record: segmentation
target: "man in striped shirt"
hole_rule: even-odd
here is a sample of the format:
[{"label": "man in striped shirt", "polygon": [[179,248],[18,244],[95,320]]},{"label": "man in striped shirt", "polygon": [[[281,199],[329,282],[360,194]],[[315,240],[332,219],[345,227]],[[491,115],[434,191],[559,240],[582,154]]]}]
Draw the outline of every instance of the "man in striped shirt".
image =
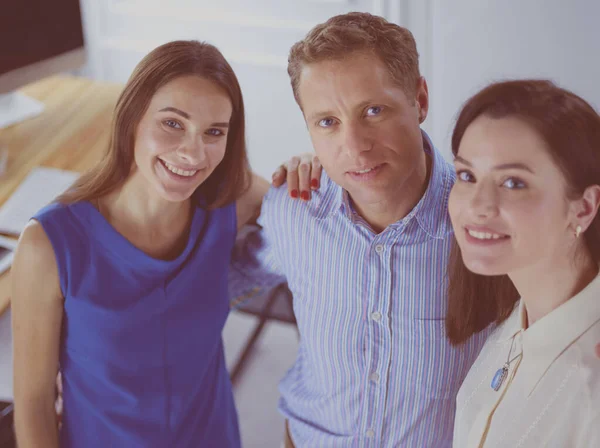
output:
[{"label": "man in striped shirt", "polygon": [[308,198],[309,193],[272,188],[265,198],[259,223],[263,230],[249,235],[235,250],[231,278],[265,286],[286,279],[294,298],[294,309],[301,337],[296,361],[280,384],[280,410],[288,421],[289,447],[451,447],[455,395],[487,335],[478,335],[462,347],[452,347],[445,338],[444,319],[446,313],[445,270],[453,233],[446,208],[455,173],[419,127],[427,115],[429,101],[426,82],[419,73],[416,43],[408,30],[369,14],[351,13],[333,18],[317,27],[291,49],[288,69],[295,97],[303,113],[317,155],[325,170],[310,201],[297,201],[294,197]]}]

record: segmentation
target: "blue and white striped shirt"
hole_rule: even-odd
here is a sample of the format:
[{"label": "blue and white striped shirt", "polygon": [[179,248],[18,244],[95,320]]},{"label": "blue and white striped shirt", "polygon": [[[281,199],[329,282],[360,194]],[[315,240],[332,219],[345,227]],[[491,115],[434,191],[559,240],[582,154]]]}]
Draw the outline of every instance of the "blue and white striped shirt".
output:
[{"label": "blue and white striped shirt", "polygon": [[[459,348],[452,347],[445,336],[444,319],[447,310],[446,287],[446,266],[452,239],[452,228],[447,212],[448,196],[455,178],[454,170],[435,149],[427,149],[433,161],[429,185],[422,199],[407,216],[377,234],[353,211],[345,191],[323,174],[320,188],[308,203],[290,199],[285,188],[271,189],[264,200],[260,222],[264,230],[250,235],[234,252],[232,281],[251,282],[246,287],[276,283],[277,271],[286,278],[294,299],[294,309],[301,335],[297,360],[280,384],[280,410],[288,420],[292,439],[297,447],[451,447],[454,419],[455,397],[464,378],[485,340],[486,331]],[[434,148],[425,134],[426,147]]]}]

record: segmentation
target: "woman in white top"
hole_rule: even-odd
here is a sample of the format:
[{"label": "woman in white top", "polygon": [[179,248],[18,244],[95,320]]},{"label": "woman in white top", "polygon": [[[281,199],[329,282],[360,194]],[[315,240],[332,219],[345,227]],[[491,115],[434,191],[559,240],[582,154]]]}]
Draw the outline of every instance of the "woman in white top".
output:
[{"label": "woman in white top", "polygon": [[447,329],[449,338],[457,345],[493,322],[497,326],[467,376],[458,395],[454,439],[454,447],[600,447],[600,361],[593,350],[600,337],[600,219],[597,215],[600,198],[600,115],[583,99],[546,81],[503,81],[489,86],[469,100],[460,113],[452,139],[457,181],[450,196],[449,209],[458,245],[454,248],[449,267],[450,284]]}]

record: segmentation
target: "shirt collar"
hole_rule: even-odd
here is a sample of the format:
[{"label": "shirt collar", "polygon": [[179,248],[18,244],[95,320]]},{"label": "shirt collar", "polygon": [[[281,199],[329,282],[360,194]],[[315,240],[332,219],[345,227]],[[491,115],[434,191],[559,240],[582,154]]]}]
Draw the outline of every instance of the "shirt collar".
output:
[{"label": "shirt collar", "polygon": [[449,164],[435,147],[426,133],[422,131],[425,151],[431,156],[431,173],[428,187],[425,193],[419,202],[407,217],[412,215],[416,216],[417,220],[422,228],[431,236],[435,238],[444,238],[452,229],[448,214],[448,197],[455,180],[455,172],[453,166]]},{"label": "shirt collar", "polygon": [[503,344],[510,340],[527,327],[526,322],[527,317],[525,311],[522,301],[518,301],[515,305],[513,311],[506,321],[501,324],[501,333],[497,340],[498,343]]},{"label": "shirt collar", "polygon": [[[434,146],[426,132],[422,131],[424,149],[431,158],[431,173],[427,190],[418,203],[408,215],[393,225],[397,225],[403,222],[407,222],[415,216],[421,227],[431,236],[437,238],[444,238],[451,229],[451,225],[447,214],[448,196],[454,182],[455,177],[453,167],[448,163]],[[347,192],[329,178],[323,171],[321,179],[321,188],[325,187],[326,192],[323,194],[317,218],[323,219],[340,211],[350,216],[352,209]]]},{"label": "shirt collar", "polygon": [[522,334],[523,361],[521,365],[519,374],[525,382],[526,391],[530,395],[553,363],[560,355],[594,324],[600,320],[600,273],[589,285],[572,298],[525,330],[527,323],[527,314],[523,299],[519,302],[515,310],[506,322],[499,342],[505,342],[520,333]]}]

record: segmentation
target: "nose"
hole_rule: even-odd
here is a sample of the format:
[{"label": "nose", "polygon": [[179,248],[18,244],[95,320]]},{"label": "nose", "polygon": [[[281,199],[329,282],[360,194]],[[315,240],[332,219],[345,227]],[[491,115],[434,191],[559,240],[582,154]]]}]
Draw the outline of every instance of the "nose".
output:
[{"label": "nose", "polygon": [[499,212],[498,201],[499,199],[497,190],[494,184],[486,182],[486,183],[480,182],[474,186],[474,190],[469,203],[470,212],[475,219],[482,220],[497,216]]},{"label": "nose", "polygon": [[201,166],[205,161],[207,156],[206,151],[206,144],[203,140],[202,136],[190,136],[187,140],[182,141],[176,152],[180,159],[185,162],[185,163],[195,167]]},{"label": "nose", "polygon": [[359,123],[355,122],[349,124],[342,129],[342,140],[346,153],[352,158],[372,149],[372,142],[369,134],[369,130]]}]

